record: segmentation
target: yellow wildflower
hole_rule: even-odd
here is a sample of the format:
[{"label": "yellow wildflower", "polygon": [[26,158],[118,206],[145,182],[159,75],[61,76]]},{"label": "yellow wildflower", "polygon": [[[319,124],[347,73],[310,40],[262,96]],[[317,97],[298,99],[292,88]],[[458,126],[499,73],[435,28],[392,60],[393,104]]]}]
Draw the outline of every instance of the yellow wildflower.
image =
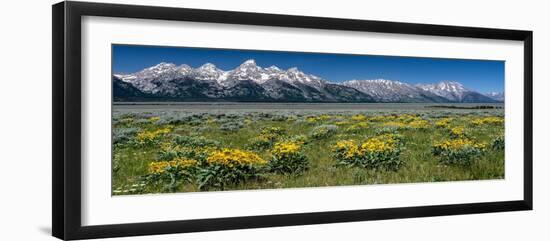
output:
[{"label": "yellow wildflower", "polygon": [[343,140],[337,142],[334,147],[334,150],[338,152],[343,152],[344,156],[344,158],[351,158],[359,154],[359,148],[355,141],[351,140]]},{"label": "yellow wildflower", "polygon": [[282,142],[276,142],[274,146],[272,151],[271,149],[271,153],[277,156],[280,156],[289,154],[293,154],[299,152],[301,148],[301,144],[297,142],[293,141],[284,141]]},{"label": "yellow wildflower", "polygon": [[196,160],[181,158],[177,158],[170,161],[161,161],[153,162],[149,163],[148,168],[149,173],[154,174],[160,174],[165,172],[169,168],[179,168],[183,169],[191,167],[197,165],[198,162]]},{"label": "yellow wildflower", "polygon": [[374,137],[369,139],[361,145],[361,151],[375,152],[379,152],[390,151],[396,148],[396,145],[395,140],[386,138],[376,137]]},{"label": "yellow wildflower", "polygon": [[491,117],[486,117],[474,119],[470,122],[475,125],[492,124],[503,124],[504,122],[504,118],[500,117],[493,116]]},{"label": "yellow wildflower", "polygon": [[465,135],[465,131],[464,127],[455,127],[451,129],[451,135],[457,137],[463,137]]},{"label": "yellow wildflower", "polygon": [[354,121],[365,121],[367,119],[366,116],[358,114],[359,115],[355,115],[350,118]]},{"label": "yellow wildflower", "polygon": [[416,129],[425,129],[430,127],[430,123],[428,121],[421,119],[417,119],[419,120],[415,120],[409,123],[409,127]]},{"label": "yellow wildflower", "polygon": [[149,142],[154,140],[158,137],[164,134],[170,133],[171,130],[168,128],[163,128],[152,131],[148,131],[146,130],[138,133],[137,136],[137,140],[141,143]]},{"label": "yellow wildflower", "polygon": [[231,167],[243,165],[262,165],[268,163],[266,161],[256,154],[252,152],[240,150],[241,149],[231,149],[225,148],[222,150],[218,150],[211,153],[207,159],[208,164],[219,164],[227,166],[231,168]]},{"label": "yellow wildflower", "polygon": [[450,118],[443,118],[435,122],[436,127],[444,128],[448,128],[450,123],[453,120]]}]

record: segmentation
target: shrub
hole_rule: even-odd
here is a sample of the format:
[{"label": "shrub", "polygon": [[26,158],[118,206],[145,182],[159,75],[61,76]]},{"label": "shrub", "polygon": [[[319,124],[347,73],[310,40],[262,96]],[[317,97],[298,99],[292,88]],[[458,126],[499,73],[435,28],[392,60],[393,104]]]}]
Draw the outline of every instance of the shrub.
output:
[{"label": "shrub", "polygon": [[354,124],[345,129],[346,132],[355,133],[359,132],[368,128],[369,126],[367,122],[360,122],[355,124]]},{"label": "shrub", "polygon": [[264,127],[263,129],[262,127],[260,134],[267,135],[272,135],[279,136],[284,134],[285,132],[285,130],[280,127]]},{"label": "shrub", "polygon": [[220,126],[220,130],[228,132],[235,132],[239,130],[244,127],[244,124],[240,122],[229,122],[225,123]]},{"label": "shrub", "polygon": [[276,139],[276,137],[272,135],[259,135],[259,136],[251,138],[246,146],[247,149],[258,150],[263,150],[271,148]]},{"label": "shrub", "polygon": [[303,135],[295,135],[287,138],[285,139],[288,141],[299,143],[301,145],[307,144],[309,142],[307,136]]},{"label": "shrub", "polygon": [[179,135],[174,138],[172,141],[178,145],[189,147],[206,147],[208,146],[213,147],[217,147],[221,144],[217,141],[208,139],[202,136],[193,136],[195,135],[185,136]]},{"label": "shrub", "polygon": [[504,150],[505,146],[505,140],[503,135],[501,136],[499,136],[493,139],[491,147],[495,150]]},{"label": "shrub", "polygon": [[452,139],[439,142],[433,145],[432,149],[432,153],[439,158],[440,163],[449,165],[470,166],[472,163],[474,158],[482,154],[483,150],[486,148],[486,144],[481,143],[477,143],[471,140],[467,139]]},{"label": "shrub", "polygon": [[398,128],[392,127],[385,127],[381,128],[377,128],[375,131],[376,136],[377,135],[388,134],[397,134],[398,132]]},{"label": "shrub", "polygon": [[294,174],[303,172],[308,169],[309,163],[307,157],[301,152],[302,144],[304,143],[297,141],[285,141],[276,143],[271,151],[272,157],[271,161],[267,164],[270,171],[278,173],[289,173]]},{"label": "shrub", "polygon": [[183,183],[190,183],[194,181],[194,176],[196,172],[198,167],[198,163],[196,160],[183,158],[176,158],[170,161],[157,161],[149,163],[148,168],[148,175],[144,178],[148,184],[154,183],[158,183],[165,184],[165,188],[170,191],[175,191],[176,187]]},{"label": "shrub", "polygon": [[193,159],[198,161],[202,164],[205,163],[208,156],[212,151],[218,150],[218,148],[214,146],[198,146],[196,147],[172,145],[162,146],[158,156],[158,160],[171,160],[177,158],[184,158]]},{"label": "shrub", "polygon": [[133,127],[129,128],[123,128],[119,127],[117,128],[113,128],[113,144],[121,144],[126,143],[131,140],[140,129],[138,128]]},{"label": "shrub", "polygon": [[276,141],[280,138],[280,136],[284,134],[284,130],[282,128],[278,127],[266,127],[261,130],[259,135],[250,139],[248,144],[245,146],[249,149],[256,150],[263,150],[271,148]]},{"label": "shrub", "polygon": [[319,125],[321,126],[314,127],[310,135],[313,139],[321,139],[326,138],[335,134],[338,128],[336,125]]},{"label": "shrub", "polygon": [[382,169],[396,171],[405,163],[399,158],[402,149],[399,138],[391,134],[376,136],[368,139],[364,142],[359,144],[352,140],[348,140],[338,141],[333,148],[334,156],[337,162],[337,165],[350,166],[358,166],[373,169]]},{"label": "shrub", "polygon": [[260,170],[267,162],[255,153],[250,152],[237,149],[223,149],[221,150],[216,150],[210,153],[206,160],[207,167],[199,169],[197,176],[197,181],[201,190],[213,188],[224,190],[227,185],[233,184],[233,185],[241,183],[251,178],[255,178],[260,176]]}]

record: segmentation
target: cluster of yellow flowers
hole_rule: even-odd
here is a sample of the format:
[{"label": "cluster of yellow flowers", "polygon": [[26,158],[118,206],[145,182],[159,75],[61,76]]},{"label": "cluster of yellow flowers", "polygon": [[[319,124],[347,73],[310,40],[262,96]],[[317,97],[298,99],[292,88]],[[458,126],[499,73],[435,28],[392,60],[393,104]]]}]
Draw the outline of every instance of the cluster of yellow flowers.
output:
[{"label": "cluster of yellow flowers", "polygon": [[269,142],[271,141],[276,137],[272,134],[262,134],[258,135],[259,136],[253,138],[253,141],[260,142]]},{"label": "cluster of yellow flowers", "polygon": [[356,121],[364,121],[368,118],[367,117],[363,115],[358,114],[353,116],[352,115],[351,120]]},{"label": "cluster of yellow flowers", "polygon": [[156,122],[160,120],[160,117],[156,116],[154,117],[150,117],[149,120],[151,122]]},{"label": "cluster of yellow flowers", "polygon": [[269,127],[261,130],[260,135],[251,139],[254,142],[263,142],[268,143],[266,142],[271,142],[277,139],[277,137],[283,134],[284,132],[284,130],[282,128],[278,127]]},{"label": "cluster of yellow flowers", "polygon": [[154,174],[160,174],[165,172],[169,168],[175,168],[184,169],[195,166],[199,163],[195,160],[182,158],[176,158],[176,159],[169,161],[158,161],[149,163],[148,168],[149,173]]},{"label": "cluster of yellow flowers", "polygon": [[450,123],[452,120],[452,118],[443,118],[435,122],[436,127],[444,128],[448,128],[450,127]]},{"label": "cluster of yellow flowers", "polygon": [[355,156],[363,155],[367,152],[382,152],[395,150],[397,147],[397,140],[391,135],[387,134],[374,137],[368,139],[364,142],[359,145],[353,140],[343,140],[336,142],[336,143],[333,149],[337,152],[343,154],[344,158],[351,158]]},{"label": "cluster of yellow flowers", "polygon": [[494,116],[490,117],[478,118],[471,121],[471,123],[475,125],[492,124],[502,124],[504,123],[504,119],[501,117],[497,117]]},{"label": "cluster of yellow flowers", "polygon": [[338,122],[334,122],[334,124],[340,126],[344,125],[348,125],[352,123],[353,122],[347,121],[336,121]]},{"label": "cluster of yellow flowers", "polygon": [[397,146],[397,141],[390,135],[382,135],[380,136],[374,137],[369,139],[363,143],[361,145],[361,149],[362,151],[375,152],[382,152],[394,150]]},{"label": "cluster of yellow flowers", "polygon": [[395,118],[395,117],[390,115],[386,116],[382,115],[375,115],[377,116],[372,116],[368,118],[368,121],[375,122],[381,122],[390,120],[394,120]]},{"label": "cluster of yellow flowers", "polygon": [[465,131],[464,127],[455,127],[450,130],[451,132],[451,136],[456,137],[464,137],[465,135]]},{"label": "cluster of yellow flowers", "polygon": [[346,131],[351,132],[357,131],[368,128],[369,126],[370,125],[366,122],[360,122],[355,124],[354,124],[350,126],[346,129]]},{"label": "cluster of yellow flowers", "polygon": [[434,148],[444,150],[459,150],[467,147],[471,147],[479,149],[483,149],[486,148],[486,144],[482,143],[477,143],[469,139],[461,138],[459,139],[445,140],[441,142],[434,144]]},{"label": "cluster of yellow flowers", "polygon": [[297,141],[281,141],[283,142],[278,142],[276,143],[271,151],[272,154],[276,156],[281,156],[298,153],[299,152],[301,148],[303,143],[301,143]]},{"label": "cluster of yellow flowers", "polygon": [[309,123],[315,123],[315,122],[327,120],[332,118],[332,116],[324,114],[323,115],[315,116],[313,116],[306,118],[306,121]]},{"label": "cluster of yellow flowers", "polygon": [[137,137],[138,142],[143,143],[154,141],[155,139],[164,134],[167,134],[171,132],[171,129],[167,127],[163,128],[161,128],[156,130],[150,131],[146,130],[138,133],[136,139]]},{"label": "cluster of yellow flowers", "polygon": [[261,132],[262,135],[268,135],[279,134],[283,134],[284,130],[280,127],[268,127],[261,130]]},{"label": "cluster of yellow flowers", "polygon": [[396,121],[403,122],[410,122],[422,120],[421,118],[415,115],[409,114],[402,114],[394,117]]},{"label": "cluster of yellow flowers", "polygon": [[336,143],[334,147],[334,151],[341,153],[343,153],[344,158],[351,158],[360,153],[359,151],[359,147],[354,140],[341,140]]},{"label": "cluster of yellow flowers", "polygon": [[414,120],[409,123],[409,127],[416,129],[425,129],[431,127],[430,122],[427,121],[422,119],[417,119],[419,120]]},{"label": "cluster of yellow flowers", "polygon": [[368,126],[369,126],[367,122],[360,122],[352,126],[359,128],[368,128]]},{"label": "cluster of yellow flowers", "polygon": [[262,165],[268,163],[255,153],[238,149],[233,149],[223,148],[225,149],[213,151],[207,158],[207,163],[212,164],[218,164],[226,166],[231,168],[236,166],[253,165]]}]

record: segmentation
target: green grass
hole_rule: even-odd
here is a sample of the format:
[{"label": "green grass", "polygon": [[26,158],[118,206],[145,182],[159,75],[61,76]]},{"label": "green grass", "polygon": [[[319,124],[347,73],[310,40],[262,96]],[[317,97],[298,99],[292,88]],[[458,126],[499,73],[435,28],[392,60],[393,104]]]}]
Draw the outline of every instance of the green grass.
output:
[{"label": "green grass", "polygon": [[[173,137],[179,135],[195,135],[218,141],[222,147],[244,149],[253,137],[260,135],[260,130],[265,127],[279,127],[285,130],[284,136],[304,135],[308,136],[308,142],[303,147],[303,153],[309,158],[310,166],[308,170],[300,174],[283,174],[265,173],[261,179],[254,179],[235,185],[226,186],[224,190],[236,190],[285,188],[375,184],[406,183],[498,179],[504,178],[504,150],[495,150],[490,147],[492,140],[503,133],[503,124],[494,124],[474,125],[469,121],[481,115],[476,112],[468,114],[446,114],[453,119],[449,127],[463,126],[466,130],[467,137],[481,143],[487,143],[488,147],[481,156],[477,157],[471,166],[440,165],[437,157],[432,154],[432,144],[437,141],[450,139],[449,128],[438,128],[433,124],[441,117],[432,117],[428,114],[419,115],[432,125],[426,129],[400,129],[396,132],[404,136],[404,148],[399,158],[405,161],[405,165],[396,171],[372,170],[359,167],[336,167],[332,153],[332,148],[336,141],[350,139],[362,141],[377,134],[383,122],[367,121],[368,127],[355,132],[349,132],[345,129],[355,123],[349,114],[309,123],[306,116],[295,116],[290,120],[275,120],[259,115],[247,116],[243,115],[233,118],[205,115],[194,117],[200,120],[193,123],[188,120],[162,124],[137,115],[121,116],[114,116],[115,124],[113,129],[136,128],[143,130],[155,130],[170,125],[171,133],[163,136],[153,144],[141,145],[136,144],[136,134],[129,134],[128,141],[115,144],[113,148],[113,194],[151,193],[168,192],[187,192],[200,191],[195,183],[183,183],[171,189],[167,189],[163,184],[151,184],[143,182],[143,177],[148,174],[148,164],[158,159],[158,153],[163,142],[170,142]],[[340,125],[336,133],[329,137],[318,139],[309,138],[314,127],[321,125],[334,124],[339,121],[350,121],[350,124]],[[244,123],[241,129],[230,131],[220,130],[220,125],[228,121]],[[252,150],[266,160],[272,159],[269,150]],[[131,121],[120,121],[125,118],[131,118]]]}]

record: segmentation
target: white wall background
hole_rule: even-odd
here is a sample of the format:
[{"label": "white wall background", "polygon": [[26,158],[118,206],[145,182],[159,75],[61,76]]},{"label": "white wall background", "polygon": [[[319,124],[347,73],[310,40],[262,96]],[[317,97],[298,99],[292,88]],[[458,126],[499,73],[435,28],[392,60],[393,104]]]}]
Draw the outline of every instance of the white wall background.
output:
[{"label": "white wall background", "polygon": [[[534,30],[534,100],[535,104],[534,129],[534,211],[394,220],[245,230],[123,238],[117,240],[241,240],[332,240],[344,238],[348,240],[475,240],[549,240],[548,223],[550,216],[550,174],[550,162],[545,151],[550,128],[546,124],[550,119],[545,102],[550,102],[545,94],[550,88],[550,77],[548,55],[550,51],[550,23],[547,13],[549,8],[545,1],[487,1],[471,0],[453,1],[423,0],[409,1],[405,0],[365,1],[343,0],[334,1],[294,0],[261,1],[233,0],[189,0],[185,1],[167,0],[111,0],[105,2],[127,3],[256,12],[260,12],[425,23]],[[55,1],[34,0],[5,2],[0,9],[0,42],[0,193],[0,240],[55,240],[50,236],[51,226],[51,18],[51,6]]]}]

